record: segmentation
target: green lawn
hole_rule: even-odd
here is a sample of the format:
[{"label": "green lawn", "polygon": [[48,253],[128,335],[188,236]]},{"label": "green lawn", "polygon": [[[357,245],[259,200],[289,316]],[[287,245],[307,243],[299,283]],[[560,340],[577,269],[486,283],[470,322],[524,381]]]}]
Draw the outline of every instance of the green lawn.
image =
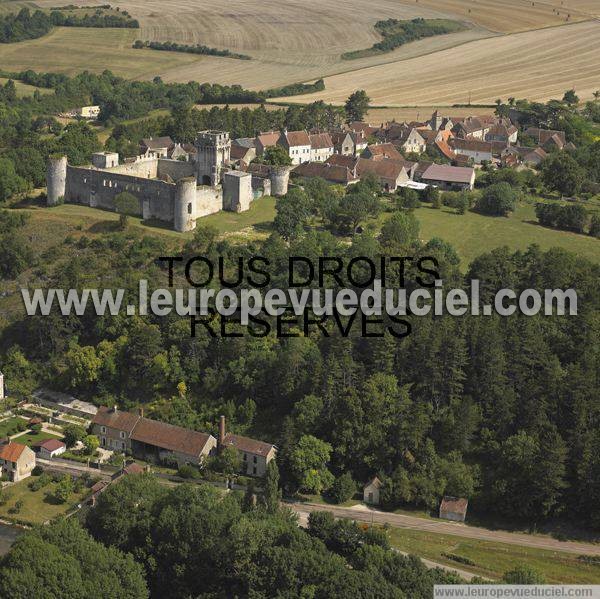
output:
[{"label": "green lawn", "polygon": [[[471,212],[461,215],[456,214],[450,208],[434,209],[425,204],[414,212],[421,225],[421,238],[426,241],[434,237],[439,237],[451,243],[461,257],[463,270],[476,256],[506,244],[512,250],[525,249],[531,244],[536,243],[544,250],[558,246],[600,264],[600,240],[585,235],[545,228],[536,224],[535,205],[522,203],[510,217],[490,217]],[[386,213],[383,217],[388,218],[390,214]]]},{"label": "green lawn", "polygon": [[[452,566],[494,579],[500,579],[504,573],[519,564],[526,564],[536,569],[544,575],[548,583],[600,584],[600,563],[592,565],[578,559],[578,555],[563,552],[523,547],[516,545],[471,539],[461,537],[414,530],[393,528],[390,532],[392,545],[403,551],[444,564]],[[474,562],[474,566],[464,564],[446,557],[442,554],[451,554],[466,558]]]},{"label": "green lawn", "polygon": [[14,435],[14,427],[17,422],[21,422],[25,423],[26,421],[18,417],[10,417],[0,423],[0,438],[4,438],[8,436],[9,433]]},{"label": "green lawn", "polygon": [[199,221],[203,224],[209,224],[218,228],[221,233],[239,232],[253,237],[263,234],[270,233],[271,224],[275,216],[275,198],[268,196],[254,201],[248,211],[239,213],[224,211],[208,216]]},{"label": "green lawn", "polygon": [[[2,493],[8,493],[9,497],[6,502],[0,506],[0,518],[35,524],[42,523],[57,516],[64,514],[82,500],[89,491],[85,489],[79,494],[72,493],[67,503],[58,504],[51,498],[45,497],[48,492],[52,493],[57,483],[50,482],[46,487],[34,492],[29,489],[28,483],[36,478],[32,476],[5,489]],[[18,513],[11,513],[10,510],[18,500],[23,500],[23,505]]]},{"label": "green lawn", "polygon": [[30,446],[36,442],[44,440],[53,438],[58,439],[62,439],[62,436],[41,431],[38,433],[30,432],[13,439],[16,442]]}]

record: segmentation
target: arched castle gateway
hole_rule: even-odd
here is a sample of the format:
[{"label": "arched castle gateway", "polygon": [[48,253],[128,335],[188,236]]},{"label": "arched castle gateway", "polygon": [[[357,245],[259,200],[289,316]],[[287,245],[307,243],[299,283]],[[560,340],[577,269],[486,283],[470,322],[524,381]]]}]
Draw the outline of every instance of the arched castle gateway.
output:
[{"label": "arched castle gateway", "polygon": [[248,210],[252,201],[264,195],[283,195],[287,193],[289,173],[288,167],[271,169],[269,176],[263,178],[241,171],[229,169],[231,141],[227,132],[219,131],[203,131],[198,133],[195,144],[197,153],[194,160],[186,161],[168,159],[151,152],[126,160],[120,165],[117,153],[100,152],[92,155],[92,166],[78,167],[69,165],[65,156],[54,156],[49,159],[47,170],[47,204],[51,206],[61,202],[76,203],[115,211],[114,197],[125,191],[138,198],[140,205],[139,214],[145,220],[158,220],[172,223],[174,230],[182,232],[195,229],[197,219],[224,210],[239,212]]}]

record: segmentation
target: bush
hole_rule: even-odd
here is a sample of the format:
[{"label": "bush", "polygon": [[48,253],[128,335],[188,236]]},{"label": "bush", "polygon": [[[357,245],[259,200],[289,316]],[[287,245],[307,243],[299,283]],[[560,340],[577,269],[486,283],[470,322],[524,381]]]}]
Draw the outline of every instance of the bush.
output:
[{"label": "bush", "polygon": [[185,479],[194,479],[199,478],[200,474],[197,468],[187,464],[180,466],[177,472],[178,476]]},{"label": "bush", "polygon": [[482,193],[476,204],[477,211],[485,215],[498,216],[506,216],[515,209],[517,198],[517,194],[508,182],[499,182],[488,187]]},{"label": "bush", "polygon": [[450,553],[442,553],[442,556],[447,558],[458,563],[464,564],[465,565],[473,566],[477,565],[470,559],[466,557]]},{"label": "bush", "polygon": [[41,465],[37,465],[33,468],[32,473],[32,475],[35,476],[40,476],[44,471],[43,467]]},{"label": "bush", "polygon": [[352,498],[356,492],[357,486],[350,473],[344,473],[335,479],[335,480],[330,491],[331,496],[336,503],[342,503]]}]

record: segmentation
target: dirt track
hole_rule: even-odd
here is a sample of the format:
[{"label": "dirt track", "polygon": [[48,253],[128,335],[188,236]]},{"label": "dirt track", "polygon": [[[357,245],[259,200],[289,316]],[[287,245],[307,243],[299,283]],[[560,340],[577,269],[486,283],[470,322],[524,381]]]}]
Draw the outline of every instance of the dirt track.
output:
[{"label": "dirt track", "polygon": [[331,511],[337,517],[350,519],[363,522],[386,523],[394,527],[421,530],[435,533],[452,535],[488,541],[505,543],[554,551],[560,551],[570,553],[592,555],[600,555],[600,544],[570,541],[560,541],[551,537],[540,535],[531,535],[498,530],[491,530],[453,522],[433,520],[407,515],[382,512],[377,510],[348,508],[327,505],[303,503],[287,503],[288,506],[299,514],[301,524],[306,522],[309,513],[313,511]]}]

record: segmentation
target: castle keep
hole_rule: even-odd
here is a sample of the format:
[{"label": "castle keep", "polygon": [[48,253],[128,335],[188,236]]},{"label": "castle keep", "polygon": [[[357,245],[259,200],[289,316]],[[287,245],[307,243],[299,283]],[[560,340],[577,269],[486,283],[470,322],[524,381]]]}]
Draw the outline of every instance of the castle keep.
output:
[{"label": "castle keep", "polygon": [[63,201],[111,210],[115,210],[114,200],[119,193],[127,192],[139,199],[139,215],[145,220],[157,220],[171,223],[176,231],[182,232],[195,229],[197,219],[224,210],[239,212],[248,210],[252,201],[264,195],[284,195],[287,191],[289,169],[273,169],[264,177],[230,168],[231,139],[226,131],[203,131],[198,133],[195,144],[196,154],[190,160],[174,160],[152,151],[126,160],[121,165],[117,153],[100,152],[92,155],[92,166],[78,167],[69,165],[65,156],[50,158],[47,169],[47,204],[51,206]]}]

